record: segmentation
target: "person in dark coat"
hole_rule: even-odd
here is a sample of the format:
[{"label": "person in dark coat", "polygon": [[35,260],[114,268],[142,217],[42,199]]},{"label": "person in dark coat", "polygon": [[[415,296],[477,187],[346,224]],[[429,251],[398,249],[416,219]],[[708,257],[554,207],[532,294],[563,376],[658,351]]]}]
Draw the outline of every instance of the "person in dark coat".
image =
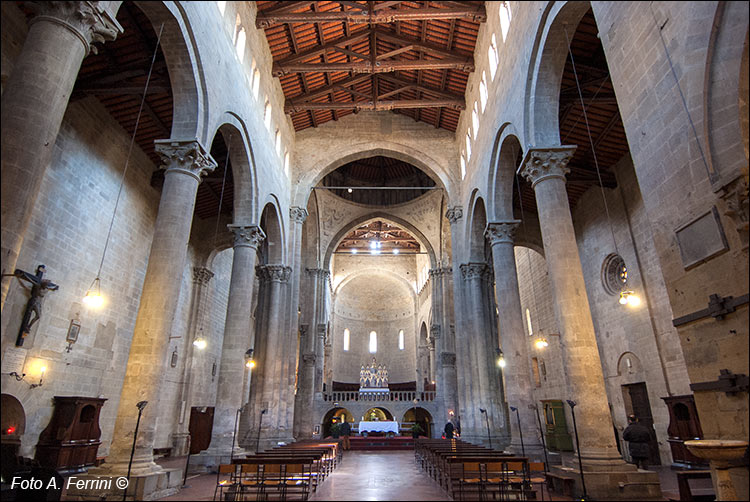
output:
[{"label": "person in dark coat", "polygon": [[634,464],[640,469],[645,469],[646,465],[646,461],[650,455],[649,443],[651,439],[650,430],[645,426],[639,423],[637,418],[633,415],[628,416],[629,424],[623,433],[623,439],[629,442],[629,450]]},{"label": "person in dark coat", "polygon": [[444,429],[444,434],[446,439],[453,439],[454,426],[452,422],[448,421],[445,426]]},{"label": "person in dark coat", "polygon": [[342,446],[344,450],[350,450],[350,441],[349,437],[351,433],[351,427],[349,423],[344,419],[342,421],[342,425],[340,430],[340,434],[343,439]]}]

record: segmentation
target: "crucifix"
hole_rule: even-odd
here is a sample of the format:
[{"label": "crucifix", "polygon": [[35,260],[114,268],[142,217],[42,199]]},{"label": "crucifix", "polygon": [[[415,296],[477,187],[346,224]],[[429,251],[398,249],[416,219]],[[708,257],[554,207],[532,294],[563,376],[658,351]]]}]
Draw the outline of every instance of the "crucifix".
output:
[{"label": "crucifix", "polygon": [[48,289],[54,291],[59,289],[58,285],[53,283],[47,279],[43,279],[45,269],[45,265],[38,265],[36,272],[36,276],[16,268],[13,275],[20,280],[30,283],[31,296],[27,304],[26,308],[15,346],[19,347],[23,345],[25,337],[29,334],[31,328],[41,317],[42,300]]}]

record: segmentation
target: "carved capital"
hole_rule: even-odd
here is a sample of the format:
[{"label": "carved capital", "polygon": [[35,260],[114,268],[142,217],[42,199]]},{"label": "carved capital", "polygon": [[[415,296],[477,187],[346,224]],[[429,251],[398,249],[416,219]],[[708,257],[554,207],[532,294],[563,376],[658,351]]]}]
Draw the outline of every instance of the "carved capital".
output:
[{"label": "carved capital", "polygon": [[441,326],[438,324],[432,324],[430,328],[430,336],[431,340],[435,340],[440,338],[441,334]]},{"label": "carved capital", "polygon": [[547,179],[558,178],[565,180],[565,176],[570,170],[567,166],[577,147],[575,146],[561,146],[557,147],[528,149],[522,164],[521,173],[531,184],[533,189],[539,182]]},{"label": "carved capital", "polygon": [[304,365],[309,366],[314,366],[316,361],[316,355],[313,353],[307,353],[302,355],[303,366]]},{"label": "carved capital", "polygon": [[431,269],[429,271],[429,276],[432,277],[441,277],[445,275],[451,275],[453,271],[451,267],[443,267],[439,268]]},{"label": "carved capital", "polygon": [[233,247],[250,247],[257,250],[257,249],[265,238],[266,237],[263,231],[259,226],[255,225],[244,226],[240,225],[230,225],[227,226],[230,232],[234,233],[234,240]]},{"label": "carved capital", "polygon": [[463,210],[462,206],[455,206],[448,208],[445,214],[446,217],[452,225],[456,223],[463,217]]},{"label": "carved capital", "polygon": [[195,284],[203,285],[207,285],[212,277],[214,276],[214,273],[208,269],[204,267],[193,267],[193,280]]},{"label": "carved capital", "polygon": [[479,279],[483,278],[489,267],[484,263],[468,263],[460,265],[460,269],[464,280],[470,280]]},{"label": "carved capital", "polygon": [[291,206],[290,209],[290,217],[292,221],[296,223],[303,224],[308,216],[308,212],[303,208],[296,206]]},{"label": "carved capital", "polygon": [[485,232],[485,238],[489,241],[492,246],[502,243],[506,243],[513,244],[516,231],[521,222],[520,220],[509,220],[511,221],[492,222],[488,223]]},{"label": "carved capital", "polygon": [[101,2],[91,1],[42,1],[25,3],[36,15],[30,20],[30,25],[39,22],[49,22],[64,27],[77,36],[84,46],[86,56],[91,52],[97,53],[97,48],[93,44],[114,40],[123,30],[122,26],[101,6]]},{"label": "carved capital", "polygon": [[748,240],[750,213],[750,208],[748,196],[748,182],[746,176],[741,176],[724,187],[724,192],[721,197],[725,204],[724,214],[730,218],[735,225],[737,231],[740,236],[743,248],[748,247]]},{"label": "carved capital", "polygon": [[155,151],[161,157],[164,164],[161,167],[165,169],[166,173],[177,172],[193,177],[200,182],[202,176],[214,171],[216,167],[216,162],[197,140],[167,140],[155,140]]},{"label": "carved capital", "polygon": [[325,280],[329,278],[330,274],[330,271],[325,269],[313,269],[307,268],[306,270],[309,274],[321,279]]},{"label": "carved capital", "polygon": [[291,267],[279,264],[273,264],[269,265],[264,265],[256,266],[256,274],[262,282],[275,282],[284,283],[288,282],[292,271]]},{"label": "carved capital", "polygon": [[442,352],[441,355],[441,362],[442,366],[455,366],[456,362],[456,355],[455,353],[447,352]]}]

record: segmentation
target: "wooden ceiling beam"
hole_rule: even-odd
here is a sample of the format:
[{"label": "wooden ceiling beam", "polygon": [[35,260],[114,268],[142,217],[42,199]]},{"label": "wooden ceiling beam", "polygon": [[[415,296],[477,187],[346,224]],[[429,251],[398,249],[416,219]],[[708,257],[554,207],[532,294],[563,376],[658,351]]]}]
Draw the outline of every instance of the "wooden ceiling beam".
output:
[{"label": "wooden ceiling beam", "polygon": [[290,55],[285,58],[274,63],[274,66],[278,65],[283,65],[301,61],[325,54],[329,50],[338,47],[344,48],[354,43],[368,39],[370,32],[365,30],[349,36],[339,38],[327,43],[323,43],[322,33],[319,33],[319,37],[320,45],[315,46],[299,53]]},{"label": "wooden ceiling beam", "polygon": [[286,101],[287,105],[301,103],[313,100],[329,94],[333,91],[339,89],[345,89],[350,86],[366,81],[370,79],[370,75],[358,75],[350,78],[334,82],[331,84],[326,86],[301,95]]},{"label": "wooden ceiling beam", "polygon": [[371,100],[344,102],[326,102],[318,103],[310,102],[287,104],[285,107],[285,113],[295,113],[304,110],[346,110],[350,109],[361,110],[387,110],[417,108],[426,108],[445,107],[457,110],[461,110],[465,109],[465,103],[461,100],[449,100],[445,99],[429,100],[424,99],[418,100],[387,100],[374,102]]},{"label": "wooden ceiling beam", "polygon": [[474,71],[474,64],[471,58],[449,58],[451,59],[419,60],[406,60],[377,62],[374,66],[370,61],[339,63],[292,63],[286,64],[274,63],[272,73],[274,77],[280,77],[291,73],[320,72],[328,73],[341,72],[366,73],[366,74],[385,73],[397,71],[454,69],[469,73]]},{"label": "wooden ceiling beam", "polygon": [[397,21],[438,20],[453,19],[466,19],[476,22],[483,22],[487,20],[486,10],[483,6],[455,6],[448,8],[433,8],[413,9],[409,8],[362,10],[311,12],[279,12],[259,11],[256,18],[256,27],[262,29],[278,24],[291,23],[312,23],[343,22],[355,24],[385,24]]},{"label": "wooden ceiling beam", "polygon": [[384,74],[380,76],[382,79],[404,87],[409,86],[418,88],[422,92],[428,92],[444,99],[450,99],[457,100],[464,99],[464,96],[450,93],[443,90],[418,84],[398,77],[392,74]]},{"label": "wooden ceiling beam", "polygon": [[[422,30],[419,39],[412,38],[402,35],[398,35],[380,28],[372,29],[376,32],[379,39],[401,46],[412,46],[414,50],[422,51],[429,54],[442,58],[452,58],[461,57],[461,55],[455,52],[446,50],[442,46],[426,42],[426,25]],[[473,65],[473,56],[463,56],[472,61]]]}]

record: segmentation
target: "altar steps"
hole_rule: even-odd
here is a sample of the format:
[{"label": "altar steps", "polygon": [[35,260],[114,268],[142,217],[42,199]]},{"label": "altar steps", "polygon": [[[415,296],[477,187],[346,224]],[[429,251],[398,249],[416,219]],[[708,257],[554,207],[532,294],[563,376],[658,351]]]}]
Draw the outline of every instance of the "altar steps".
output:
[{"label": "altar steps", "polygon": [[389,438],[384,436],[379,437],[373,436],[363,437],[359,436],[350,436],[350,450],[374,450],[383,451],[414,450],[414,438],[401,436]]}]

